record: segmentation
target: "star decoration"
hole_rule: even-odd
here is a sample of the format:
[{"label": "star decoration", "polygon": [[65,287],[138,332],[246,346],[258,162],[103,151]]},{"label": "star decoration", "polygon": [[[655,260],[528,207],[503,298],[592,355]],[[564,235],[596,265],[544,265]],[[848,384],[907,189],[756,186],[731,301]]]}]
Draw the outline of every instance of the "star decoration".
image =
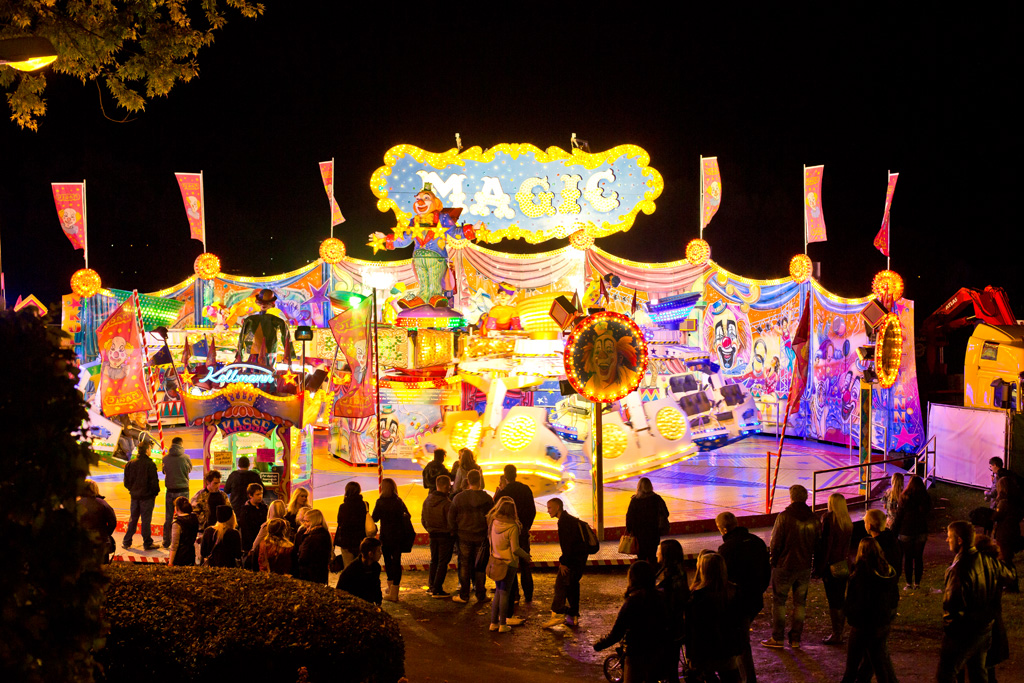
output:
[{"label": "star decoration", "polygon": [[429,228],[415,224],[409,227],[409,231],[413,238],[417,240],[421,240],[425,238],[425,233]]},{"label": "star decoration", "polygon": [[407,231],[406,227],[399,226],[395,226],[392,230],[396,241],[402,239]]},{"label": "star decoration", "polygon": [[285,384],[290,384],[297,387],[297,375],[289,369],[282,374],[282,378]]},{"label": "star decoration", "polygon": [[893,447],[898,450],[907,445],[914,446],[915,439],[918,435],[916,433],[908,431],[905,425],[901,424],[899,433],[895,435],[895,443]]},{"label": "star decoration", "polygon": [[182,379],[183,383],[193,384],[194,382],[195,373],[185,370],[178,375]]},{"label": "star decoration", "polygon": [[384,249],[385,238],[383,236],[371,235],[370,240],[366,245],[372,247],[375,255],[379,251]]},{"label": "star decoration", "polygon": [[312,306],[319,304],[324,304],[328,303],[328,299],[326,295],[327,288],[329,287],[329,282],[325,282],[321,287],[315,287],[310,284],[309,287],[309,297],[305,303],[309,304]]}]

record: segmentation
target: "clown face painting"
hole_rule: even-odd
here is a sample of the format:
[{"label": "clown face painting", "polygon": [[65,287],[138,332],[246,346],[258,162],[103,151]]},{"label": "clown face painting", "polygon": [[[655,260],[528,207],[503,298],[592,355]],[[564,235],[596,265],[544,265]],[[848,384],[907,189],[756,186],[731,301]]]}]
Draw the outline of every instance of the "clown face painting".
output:
[{"label": "clown face painting", "polygon": [[400,445],[402,438],[402,428],[393,407],[389,406],[383,406],[378,421],[378,428],[380,431],[380,446],[382,454],[386,457],[393,457],[396,451],[397,446]]},{"label": "clown face painting", "polygon": [[637,372],[638,356],[633,337],[626,328],[615,322],[598,321],[593,327],[592,331],[587,333],[594,336],[590,339],[582,339],[582,366],[585,377],[585,392],[593,394],[618,394],[621,387],[635,387],[640,380]]},{"label": "clown face painting", "polygon": [[441,200],[431,191],[427,190],[423,190],[416,195],[413,205],[414,219],[417,225],[424,225],[435,226],[437,223],[437,215],[443,207]]},{"label": "clown face painting", "polygon": [[745,371],[749,363],[752,341],[748,318],[739,306],[727,304],[723,301],[716,301],[706,309],[703,321],[703,336],[706,348],[712,354],[712,360],[720,365],[722,373],[726,375],[739,375]]},{"label": "clown face painting", "polygon": [[107,378],[120,380],[125,378],[127,371],[126,363],[131,349],[126,343],[125,337],[120,336],[115,336],[111,340],[108,346],[105,350],[103,365],[103,373]]}]

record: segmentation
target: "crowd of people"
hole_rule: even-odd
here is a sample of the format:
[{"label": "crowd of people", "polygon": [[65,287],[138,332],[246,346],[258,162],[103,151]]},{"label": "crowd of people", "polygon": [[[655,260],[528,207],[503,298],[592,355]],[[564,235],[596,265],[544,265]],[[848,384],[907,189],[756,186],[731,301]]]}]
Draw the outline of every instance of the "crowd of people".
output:
[{"label": "crowd of people", "polygon": [[[625,599],[610,633],[593,644],[597,651],[622,642],[626,681],[677,680],[680,661],[706,680],[756,682],[750,637],[752,620],[764,609],[764,593],[771,591],[771,635],[760,643],[767,648],[801,648],[809,583],[815,576],[823,581],[831,622],[825,645],[847,647],[844,681],[897,681],[887,643],[900,598],[899,579],[902,570],[905,592],[919,589],[932,503],[922,478],[894,474],[880,510],[869,510],[855,524],[842,494],[833,493],[821,518],[807,505],[808,491],[798,484],[789,489],[790,505],[777,515],[768,545],[741,525],[731,512],[715,518],[723,543],[698,555],[695,577],[690,582],[679,541],[660,538],[669,531],[667,506],[647,478],[641,478],[626,514],[626,532],[634,539],[636,560],[629,569]],[[191,498],[175,496],[163,539],[173,566],[244,567],[326,584],[331,571],[340,572],[337,588],[374,604],[399,600],[403,554],[413,547],[411,515],[393,479],[384,479],[372,512],[355,481],[347,483],[333,539],[321,511],[309,506],[309,491],[297,487],[288,501],[263,502],[263,487],[243,456],[221,492],[221,474],[213,469],[204,476],[204,487]],[[422,472],[426,494],[420,520],[431,541],[427,593],[435,599],[487,603],[486,577],[495,581],[489,629],[506,634],[525,620],[515,614],[521,601],[532,604],[534,591],[529,540],[537,509],[532,490],[517,479],[516,466],[507,464],[494,495],[484,492],[482,472],[469,450],[462,449],[453,472],[444,467],[445,452],[438,449]],[[1012,556],[1020,548],[1021,486],[1000,462],[993,462],[990,515],[992,537],[976,536],[973,522],[950,523],[945,540],[955,557],[945,576],[943,603],[944,631],[937,680],[952,681],[965,670],[973,681],[994,680],[992,667],[1009,656],[1000,605],[1002,590],[1018,590]],[[560,552],[550,616],[542,627],[579,627],[581,582],[588,556],[594,552],[589,525],[569,513],[560,498],[549,498],[545,508],[557,524]],[[129,547],[141,516],[145,548],[156,547],[148,533],[157,471],[145,444],[125,469],[124,484],[131,494],[131,518],[122,545]],[[101,530],[112,552],[115,517],[91,481],[80,504],[91,528]],[[173,445],[163,464],[168,490],[183,491],[176,476],[188,473]],[[458,560],[458,592],[449,594],[443,586],[453,554]],[[785,624],[790,593],[794,604],[788,632]],[[381,587],[381,558],[387,587]]]}]

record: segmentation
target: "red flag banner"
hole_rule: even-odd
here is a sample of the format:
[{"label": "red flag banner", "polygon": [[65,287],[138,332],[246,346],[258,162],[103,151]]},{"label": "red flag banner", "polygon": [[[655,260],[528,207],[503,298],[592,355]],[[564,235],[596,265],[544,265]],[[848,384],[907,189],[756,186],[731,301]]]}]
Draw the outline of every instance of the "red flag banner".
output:
[{"label": "red flag banner", "polygon": [[719,208],[722,194],[721,175],[716,157],[701,158],[702,172],[701,229],[707,226]]},{"label": "red flag banner", "polygon": [[75,249],[84,249],[86,240],[85,211],[85,196],[84,183],[51,183],[52,191],[61,227]]},{"label": "red flag banner", "polygon": [[796,356],[791,380],[787,405],[787,416],[798,411],[804,390],[807,384],[809,366],[810,336],[810,302],[809,298],[804,304],[800,320],[792,341],[792,347]]},{"label": "red flag banner", "polygon": [[826,229],[822,206],[822,180],[824,165],[805,167],[804,172],[805,233],[806,243],[827,241]]},{"label": "red flag banner", "polygon": [[881,227],[872,244],[885,256],[890,256],[889,244],[890,238],[889,234],[890,210],[895,188],[898,178],[898,173],[890,173],[888,177],[888,182],[883,217]]},{"label": "red flag banner", "polygon": [[334,415],[338,417],[361,418],[370,416],[375,413],[376,402],[374,388],[373,358],[371,352],[370,315],[372,304],[372,298],[367,298],[356,306],[334,317],[329,323],[333,335],[351,370],[351,379],[347,387],[342,388],[334,406]]},{"label": "red flag banner", "polygon": [[202,173],[175,173],[179,186],[190,228],[191,238],[201,241],[205,245],[205,212]]},{"label": "red flag banner", "polygon": [[97,332],[97,342],[100,348],[101,368],[100,390],[102,412],[108,417],[121,414],[152,410],[153,408],[143,370],[145,346],[139,329],[135,298],[129,298],[110,315]]},{"label": "red flag banner", "polygon": [[334,196],[333,169],[334,161],[319,162],[320,170],[326,193],[328,197],[332,216],[332,227],[344,223],[345,219],[342,214]]}]

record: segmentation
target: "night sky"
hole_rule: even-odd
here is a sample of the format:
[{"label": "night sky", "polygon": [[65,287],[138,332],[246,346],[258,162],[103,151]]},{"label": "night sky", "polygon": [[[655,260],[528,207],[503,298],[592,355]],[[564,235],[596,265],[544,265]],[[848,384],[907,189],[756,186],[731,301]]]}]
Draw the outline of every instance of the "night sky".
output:
[{"label": "night sky", "polygon": [[[457,131],[466,147],[518,142],[568,149],[574,132],[596,152],[629,142],[644,148],[666,181],[654,215],[640,215],[631,231],[599,240],[598,247],[640,261],[675,261],[698,232],[699,156],[718,156],[724,188],[721,208],[705,232],[715,260],[737,274],[760,278],[785,276],[790,258],[803,250],[801,165],[825,164],[822,204],[830,240],[809,246],[810,258],[821,263],[823,286],[842,296],[864,296],[886,259],[870,245],[881,221],[888,170],[901,172],[892,208],[892,268],[903,275],[921,320],[962,286],[1001,285],[1024,316],[1017,181],[1021,147],[1019,106],[1010,105],[1021,75],[1019,10],[997,3],[982,17],[947,14],[899,18],[880,12],[830,16],[783,12],[726,10],[716,16],[638,14],[652,5],[624,3],[610,10],[574,3],[575,17],[542,4],[510,4],[502,15],[418,6],[413,10],[334,2],[271,2],[255,23],[229,12],[229,25],[199,57],[200,77],[150,105],[127,124],[104,119],[96,86],[51,74],[40,132],[22,131],[12,122],[0,123],[0,233],[9,302],[32,292],[48,303],[69,291],[69,277],[83,262],[60,231],[49,183],[87,180],[90,262],[108,287],[154,291],[185,279],[202,247],[190,237],[174,171],[203,171],[205,184],[208,245],[229,274],[258,275],[285,272],[317,258],[317,245],[329,232],[329,213],[316,162],[336,158],[335,192],[347,222],[335,230],[353,256],[371,258],[366,235],[393,226],[393,214],[378,213],[368,180],[391,146],[406,142],[437,153],[453,147]],[[563,239],[536,246],[508,241],[497,247],[509,251],[544,251],[565,245]],[[107,113],[123,118],[106,95]],[[384,258],[409,258],[407,249]]]}]

